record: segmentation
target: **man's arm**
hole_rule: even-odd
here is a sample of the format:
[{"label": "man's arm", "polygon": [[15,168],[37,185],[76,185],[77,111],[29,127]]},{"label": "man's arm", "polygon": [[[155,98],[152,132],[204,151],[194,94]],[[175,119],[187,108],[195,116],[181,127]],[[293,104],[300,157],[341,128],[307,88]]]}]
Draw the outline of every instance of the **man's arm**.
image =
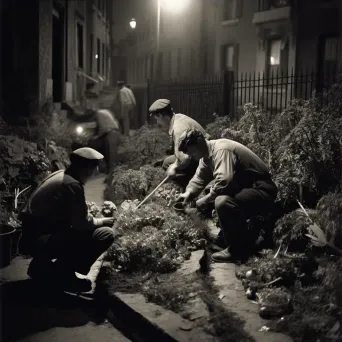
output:
[{"label": "man's arm", "polygon": [[101,222],[88,213],[88,210],[85,198],[84,190],[83,186],[79,183],[74,183],[65,185],[64,192],[64,206],[70,227],[74,230],[80,233],[84,233],[91,232],[95,229],[95,227],[99,226]]},{"label": "man's arm", "polygon": [[130,98],[133,105],[136,106],[136,101],[133,91],[130,89],[128,89],[129,91]]},{"label": "man's arm", "polygon": [[206,163],[203,158],[199,161],[199,165],[194,176],[193,177],[186,188],[186,192],[187,192],[191,193],[191,197],[197,197],[205,187],[212,179],[212,173],[209,167]]},{"label": "man's arm", "polygon": [[234,153],[230,151],[224,150],[219,150],[213,157],[214,168],[213,175],[214,179],[214,183],[208,195],[208,199],[213,200],[220,195],[226,195],[231,196],[235,194],[237,190],[237,185],[235,181],[235,175],[236,157]]}]

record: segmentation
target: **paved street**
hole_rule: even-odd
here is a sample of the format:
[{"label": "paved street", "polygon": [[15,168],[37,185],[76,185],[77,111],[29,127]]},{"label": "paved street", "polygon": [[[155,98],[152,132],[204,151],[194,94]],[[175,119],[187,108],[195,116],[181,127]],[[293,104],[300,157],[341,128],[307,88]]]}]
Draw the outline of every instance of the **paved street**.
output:
[{"label": "paved street", "polygon": [[[111,325],[106,319],[106,310],[98,307],[95,301],[74,296],[70,294],[61,294],[57,295],[49,292],[49,289],[37,291],[26,273],[30,259],[18,257],[12,261],[10,267],[0,270],[1,302],[2,307],[0,329],[3,342],[17,341],[26,342],[85,342],[89,341],[104,342],[108,341],[123,342],[130,341]],[[103,176],[99,175],[89,183],[86,189],[87,200],[96,202],[100,206],[104,187]],[[96,262],[88,276],[94,280],[99,270],[100,262]]]}]

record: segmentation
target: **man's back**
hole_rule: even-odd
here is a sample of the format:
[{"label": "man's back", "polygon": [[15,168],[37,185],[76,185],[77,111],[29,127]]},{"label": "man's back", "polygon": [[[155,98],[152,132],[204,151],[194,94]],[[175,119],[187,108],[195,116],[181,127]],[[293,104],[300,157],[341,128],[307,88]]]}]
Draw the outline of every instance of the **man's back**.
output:
[{"label": "man's back", "polygon": [[24,218],[34,219],[43,223],[59,224],[64,223],[66,219],[67,221],[64,194],[64,190],[66,186],[79,182],[69,175],[63,170],[59,170],[46,178],[37,188],[30,197],[20,214]]},{"label": "man's back", "polygon": [[122,87],[119,91],[120,101],[122,105],[129,105],[133,107],[134,107],[136,103],[135,98],[132,91],[126,87]]}]

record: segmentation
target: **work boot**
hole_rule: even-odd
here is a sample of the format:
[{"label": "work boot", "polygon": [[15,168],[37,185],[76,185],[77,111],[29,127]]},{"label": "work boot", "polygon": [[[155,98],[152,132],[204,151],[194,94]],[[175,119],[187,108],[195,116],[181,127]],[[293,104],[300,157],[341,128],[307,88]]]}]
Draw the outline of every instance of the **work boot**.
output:
[{"label": "work boot", "polygon": [[219,252],[212,254],[211,258],[213,262],[223,262],[221,263],[228,262],[226,263],[232,262],[234,261],[232,256],[230,252],[229,251],[229,247],[228,247]]},{"label": "work boot", "polygon": [[42,280],[48,278],[50,278],[50,276],[53,272],[54,268],[54,263],[51,261],[41,260],[37,258],[33,258],[28,268],[27,275],[33,279]]}]

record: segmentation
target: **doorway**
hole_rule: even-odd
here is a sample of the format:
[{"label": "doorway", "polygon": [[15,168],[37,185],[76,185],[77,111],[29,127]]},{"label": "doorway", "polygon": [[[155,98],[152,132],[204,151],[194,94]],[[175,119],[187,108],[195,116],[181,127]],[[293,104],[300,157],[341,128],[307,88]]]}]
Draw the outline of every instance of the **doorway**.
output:
[{"label": "doorway", "polygon": [[64,93],[64,14],[62,9],[54,7],[53,9],[52,16],[53,23],[52,28],[52,68],[53,90],[53,102],[62,102]]}]

